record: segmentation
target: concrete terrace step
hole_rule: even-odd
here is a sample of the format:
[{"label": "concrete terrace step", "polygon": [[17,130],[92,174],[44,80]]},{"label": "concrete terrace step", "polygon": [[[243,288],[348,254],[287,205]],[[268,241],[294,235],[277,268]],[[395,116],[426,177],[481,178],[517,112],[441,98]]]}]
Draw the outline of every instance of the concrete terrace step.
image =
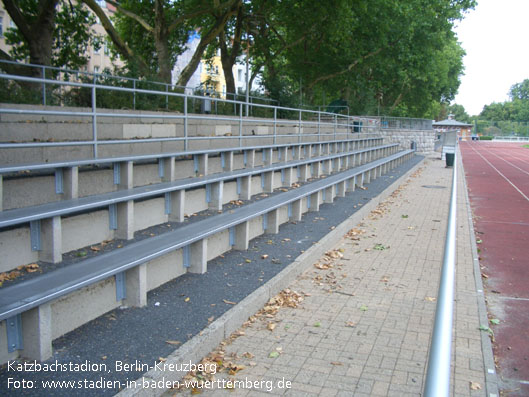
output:
[{"label": "concrete terrace step", "polygon": [[[277,233],[280,223],[301,218],[303,210],[318,211],[320,199],[331,202],[336,195],[344,195],[346,190],[367,183],[412,154],[412,150],[406,150],[355,168],[347,170],[307,184],[303,186],[197,222],[159,236],[131,244],[121,249],[100,255],[12,286],[0,289],[0,319],[6,319],[7,335],[8,354],[2,354],[3,362],[18,349],[23,349],[24,356],[41,360],[51,356],[51,340],[108,311],[124,302],[131,306],[145,306],[147,291],[153,287],[147,283],[147,264],[162,258],[170,257],[170,261],[156,270],[173,269],[164,282],[169,281],[175,273],[175,258],[169,256],[181,248],[181,263],[185,271],[204,273],[207,269],[207,260],[232,248],[247,249],[250,238],[265,232]],[[112,305],[96,303],[96,297],[88,291],[88,296],[79,293],[81,288],[92,285],[100,281],[105,282],[98,294],[102,296],[108,296],[108,290],[114,289],[116,303]],[[84,307],[85,312],[75,313],[80,319],[71,320],[68,316],[72,310],[52,310],[54,302],[64,309],[66,304],[84,301],[90,296],[94,299],[89,308]],[[208,252],[208,238],[217,237],[220,233],[229,233],[228,242],[219,245],[214,252]],[[256,232],[251,230],[252,223],[261,216],[261,225]],[[78,294],[69,301],[63,299],[74,292]],[[288,216],[279,213],[287,207]],[[112,283],[106,283],[112,276],[116,276]],[[103,306],[95,312],[94,305]],[[3,342],[0,349],[4,349],[7,343]]]},{"label": "concrete terrace step", "polygon": [[74,199],[48,203],[40,205],[9,210],[0,212],[0,228],[3,228],[55,216],[61,216],[102,207],[130,200],[138,200],[161,195],[179,190],[190,189],[218,182],[236,179],[242,177],[283,170],[325,161],[332,161],[346,157],[367,154],[374,150],[397,148],[397,143],[360,150],[325,156],[311,158],[306,160],[290,161],[268,166],[264,166],[227,172],[217,173],[203,177],[182,179],[172,182],[168,182],[121,190],[113,192]]},{"label": "concrete terrace step", "polygon": [[[186,214],[191,214],[210,208],[221,209],[223,204],[236,199],[249,200],[253,194],[270,191],[281,186],[289,186],[295,182],[349,168],[395,152],[398,145],[371,146],[363,149],[351,150],[352,147],[365,146],[379,143],[382,139],[367,141],[350,141],[334,147],[331,154],[330,146],[313,148],[305,146],[297,146],[297,151],[289,156],[287,146],[276,154],[272,148],[264,148],[262,165],[258,165],[254,149],[245,154],[245,167],[235,169],[233,155],[227,154],[224,163],[208,161],[208,153],[198,154],[196,167],[202,177],[190,177],[172,160],[167,182],[159,182],[159,176],[151,174],[149,179],[143,171],[140,179],[145,183],[152,179],[155,183],[134,187],[136,174],[129,161],[119,166],[119,183],[118,190],[81,197],[49,202],[0,212],[0,235],[5,243],[0,245],[0,271],[7,271],[21,265],[39,261],[57,263],[62,260],[62,254],[90,245],[117,238],[129,240],[133,238],[136,231],[169,221],[182,222]],[[104,176],[111,179],[112,175],[109,171],[105,174],[93,179],[92,184],[103,185]],[[77,184],[70,178],[70,186]],[[242,160],[242,154],[238,159],[239,167]],[[299,173],[293,173],[295,167]],[[32,183],[33,179],[26,181]]]}]

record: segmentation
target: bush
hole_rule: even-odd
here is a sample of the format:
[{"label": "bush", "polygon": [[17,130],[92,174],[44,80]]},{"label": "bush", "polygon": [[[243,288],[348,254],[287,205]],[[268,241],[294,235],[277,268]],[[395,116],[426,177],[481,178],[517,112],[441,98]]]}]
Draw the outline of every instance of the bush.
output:
[{"label": "bush", "polygon": [[479,140],[486,140],[488,141],[493,140],[494,137],[492,136],[483,136],[479,137]]}]

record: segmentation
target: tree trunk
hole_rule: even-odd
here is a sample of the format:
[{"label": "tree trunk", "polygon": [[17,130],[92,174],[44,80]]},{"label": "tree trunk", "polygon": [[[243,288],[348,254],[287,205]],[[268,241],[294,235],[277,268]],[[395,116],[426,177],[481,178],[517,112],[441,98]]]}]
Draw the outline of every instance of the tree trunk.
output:
[{"label": "tree trunk", "polygon": [[221,61],[226,83],[227,93],[236,94],[235,81],[233,74],[233,67],[235,63],[241,47],[242,27],[244,15],[243,14],[243,6],[239,1],[238,6],[236,26],[233,39],[233,43],[230,51],[227,43],[226,42],[226,36],[223,30],[219,35],[219,40],[221,52]]},{"label": "tree trunk", "polygon": [[163,2],[160,0],[155,0],[155,22],[154,33],[155,43],[158,59],[158,76],[160,80],[168,84],[171,84],[171,70],[172,72],[171,58],[168,46],[168,42],[169,32],[164,13]]},{"label": "tree trunk", "polygon": [[219,18],[215,22],[212,28],[205,34],[201,36],[201,39],[190,61],[182,71],[178,81],[176,85],[182,86],[186,86],[192,76],[196,70],[206,48],[219,34],[224,28],[227,21],[237,10],[232,7],[232,8],[228,10]]},{"label": "tree trunk", "polygon": [[[36,22],[31,24],[27,20],[19,8],[18,3],[12,0],[3,0],[4,5],[11,18],[28,44],[30,55],[30,63],[40,65],[51,66],[53,38],[53,34],[55,25],[56,7],[59,0],[45,0],[39,2],[39,8]],[[41,68],[36,69],[32,69],[32,75],[38,77],[42,77]]]},{"label": "tree trunk", "polygon": [[144,75],[148,75],[150,72],[148,65],[130,49],[130,48],[115,29],[110,21],[104,12],[94,0],[82,0],[97,16],[100,20],[107,34],[116,47],[116,50],[126,59],[133,64],[135,64]]}]

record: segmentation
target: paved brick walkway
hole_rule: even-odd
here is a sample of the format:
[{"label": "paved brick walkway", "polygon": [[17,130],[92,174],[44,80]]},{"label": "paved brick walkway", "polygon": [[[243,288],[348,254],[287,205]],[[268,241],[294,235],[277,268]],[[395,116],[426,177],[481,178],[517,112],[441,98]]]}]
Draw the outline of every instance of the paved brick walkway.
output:
[{"label": "paved brick walkway", "polygon": [[[433,324],[439,275],[443,252],[452,173],[436,155],[429,158],[383,203],[351,231],[324,257],[294,282],[286,293],[255,316],[239,332],[210,355],[209,360],[222,360],[225,370],[216,374],[214,379],[237,381],[232,391],[228,383],[218,383],[215,390],[195,389],[196,393],[232,396],[264,394],[268,392],[293,396],[386,396],[421,395],[425,375],[430,336]],[[482,335],[478,306],[480,293],[476,284],[465,189],[461,171],[458,202],[458,254],[454,339],[453,396],[495,395],[486,390],[486,375],[489,370],[482,352]],[[191,390],[181,390],[182,395],[191,394]]]}]

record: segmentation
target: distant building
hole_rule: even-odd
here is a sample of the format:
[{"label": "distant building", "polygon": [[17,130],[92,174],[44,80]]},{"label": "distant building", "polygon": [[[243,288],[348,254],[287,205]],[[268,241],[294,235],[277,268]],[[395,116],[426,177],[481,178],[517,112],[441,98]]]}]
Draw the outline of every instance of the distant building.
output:
[{"label": "distant building", "polygon": [[[226,98],[227,87],[220,56],[220,49],[210,60],[202,59],[199,65],[187,84],[189,91],[196,89],[200,89],[206,92],[215,92],[218,97]],[[172,72],[172,83],[176,84],[181,73],[191,59],[197,47],[200,40],[200,36],[199,32],[193,32],[189,37],[186,50],[177,58],[175,66]],[[237,62],[233,67],[233,74],[235,83],[236,93],[246,93],[246,55],[238,57]],[[260,78],[255,78],[250,91],[260,91]]]},{"label": "distant building", "polygon": [[460,139],[465,141],[471,139],[472,133],[473,124],[468,124],[458,121],[454,119],[451,113],[446,120],[434,122],[432,124],[433,129],[437,132],[438,138],[441,139],[443,134],[448,131],[452,131],[456,130],[458,135]]}]

